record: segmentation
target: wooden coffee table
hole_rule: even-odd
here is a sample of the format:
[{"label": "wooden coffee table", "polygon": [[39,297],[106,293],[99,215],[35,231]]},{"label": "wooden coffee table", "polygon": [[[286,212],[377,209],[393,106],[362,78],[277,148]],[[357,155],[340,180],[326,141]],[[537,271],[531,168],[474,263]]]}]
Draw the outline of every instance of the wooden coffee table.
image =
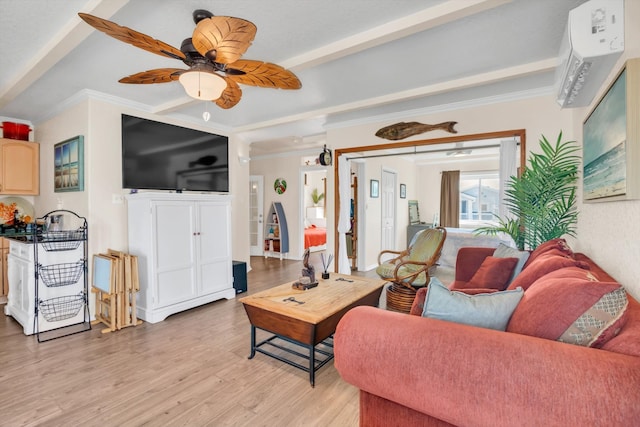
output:
[{"label": "wooden coffee table", "polygon": [[[249,359],[254,358],[256,351],[270,356],[309,373],[310,383],[314,387],[316,371],[333,359],[333,335],[339,321],[347,311],[354,307],[362,305],[377,306],[381,292],[386,282],[380,279],[367,278],[331,273],[330,278],[325,280],[320,279],[317,287],[306,290],[296,290],[291,287],[294,281],[239,299],[243,304],[251,324],[251,352]],[[268,338],[256,343],[256,328],[271,333]],[[303,347],[309,354],[296,351],[296,347]],[[296,359],[309,362],[307,366],[297,362]]]}]

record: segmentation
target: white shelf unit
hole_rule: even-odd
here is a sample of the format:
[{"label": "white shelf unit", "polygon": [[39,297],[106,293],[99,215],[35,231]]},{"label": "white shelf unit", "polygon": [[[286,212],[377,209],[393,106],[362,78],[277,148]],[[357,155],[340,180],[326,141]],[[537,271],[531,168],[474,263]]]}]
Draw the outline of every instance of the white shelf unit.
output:
[{"label": "white shelf unit", "polygon": [[283,255],[289,253],[289,238],[286,217],[282,203],[278,202],[273,202],[271,206],[265,222],[264,244],[264,254],[265,258],[269,256],[283,258]]},{"label": "white shelf unit", "polygon": [[135,193],[127,196],[129,253],[138,256],[140,287],[137,298],[137,316],[150,323],[162,321],[169,315],[217,300],[234,298],[236,294],[233,285],[231,239],[231,196],[223,195],[175,193]]}]

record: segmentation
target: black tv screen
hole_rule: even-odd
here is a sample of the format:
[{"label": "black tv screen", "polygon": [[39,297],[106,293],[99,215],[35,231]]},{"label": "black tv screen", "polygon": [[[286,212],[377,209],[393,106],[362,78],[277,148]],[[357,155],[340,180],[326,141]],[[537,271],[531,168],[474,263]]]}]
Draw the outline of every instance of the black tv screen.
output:
[{"label": "black tv screen", "polygon": [[188,191],[229,192],[228,145],[228,137],[173,125],[122,114],[122,170],[123,188],[134,189],[147,189]]}]

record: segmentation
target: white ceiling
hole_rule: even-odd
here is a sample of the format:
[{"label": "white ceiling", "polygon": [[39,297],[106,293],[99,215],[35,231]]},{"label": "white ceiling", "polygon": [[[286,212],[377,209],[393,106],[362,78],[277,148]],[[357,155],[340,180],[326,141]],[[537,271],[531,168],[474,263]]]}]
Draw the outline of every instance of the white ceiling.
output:
[{"label": "white ceiling", "polygon": [[[325,128],[377,118],[393,122],[404,120],[410,112],[442,109],[456,103],[485,102],[490,99],[533,95],[551,92],[559,47],[569,11],[586,0],[181,0],[0,0],[0,116],[36,124],[56,114],[61,106],[85,95],[131,105],[146,111],[205,125],[201,116],[206,107],[212,116],[206,125],[217,131],[236,132],[243,138],[266,150],[278,143],[287,148],[320,145]],[[131,28],[179,48],[183,39],[191,36],[194,26],[191,14],[194,9],[206,9],[217,15],[237,16],[255,22],[259,32],[244,58],[277,63],[295,72],[302,82],[302,90],[290,91],[241,86],[244,94],[238,106],[224,111],[213,104],[189,99],[178,82],[150,85],[127,85],[118,83],[119,78],[152,68],[185,66],[181,62],[149,53],[96,31],[79,19],[76,12],[86,12]]]}]

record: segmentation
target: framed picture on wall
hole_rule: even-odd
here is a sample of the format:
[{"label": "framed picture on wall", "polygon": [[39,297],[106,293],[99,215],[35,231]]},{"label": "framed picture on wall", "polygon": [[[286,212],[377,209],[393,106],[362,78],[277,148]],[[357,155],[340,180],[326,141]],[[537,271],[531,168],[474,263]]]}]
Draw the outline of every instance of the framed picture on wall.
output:
[{"label": "framed picture on wall", "polygon": [[626,63],[583,123],[583,202],[594,202],[635,199],[640,198],[640,172],[637,165],[640,161],[640,129],[637,124],[640,113],[640,59],[630,59]]},{"label": "framed picture on wall", "polygon": [[379,181],[377,180],[372,180],[374,179],[370,180],[370,196],[371,198],[375,198],[379,197]]},{"label": "framed picture on wall", "polygon": [[404,184],[400,184],[400,198],[406,198],[406,185]]},{"label": "framed picture on wall", "polygon": [[77,136],[54,145],[54,192],[61,192],[84,191],[84,169],[83,136]]}]

